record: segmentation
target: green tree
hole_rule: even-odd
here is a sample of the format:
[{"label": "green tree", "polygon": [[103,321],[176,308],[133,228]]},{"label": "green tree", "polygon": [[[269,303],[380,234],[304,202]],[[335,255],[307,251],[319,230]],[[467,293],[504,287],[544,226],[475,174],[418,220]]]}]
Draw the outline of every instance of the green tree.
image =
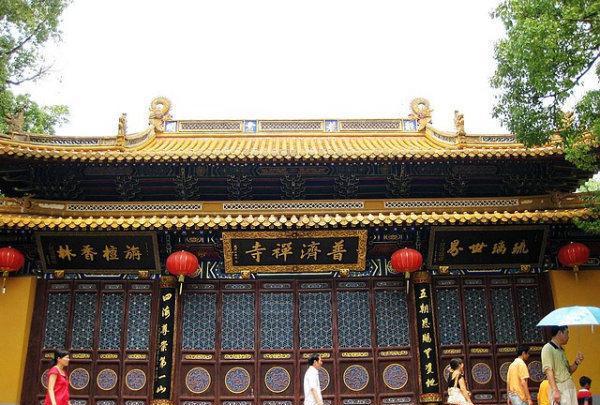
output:
[{"label": "green tree", "polygon": [[[494,114],[520,141],[529,146],[544,144],[558,134],[563,140],[566,158],[578,167],[591,173],[598,171],[600,164],[598,157],[598,144],[600,140],[600,88],[597,83],[600,76],[600,5],[599,0],[502,0],[493,13],[493,17],[500,20],[504,26],[507,35],[497,43],[495,50],[497,69],[491,80],[492,86],[499,90]],[[581,224],[586,230],[600,233],[600,221],[589,221]],[[597,209],[600,196],[598,190],[590,189],[594,194],[590,202]],[[582,88],[581,81],[586,79],[586,89]],[[566,112],[572,104],[572,112]]]},{"label": "green tree", "polygon": [[11,127],[10,123],[20,125],[23,131],[48,133],[52,134],[56,125],[65,122],[68,111],[67,107],[59,105],[51,106],[42,106],[33,101],[28,94],[16,94],[15,89],[21,84],[42,78],[48,71],[50,67],[46,62],[42,53],[44,45],[50,40],[56,40],[60,38],[58,27],[62,13],[70,0],[0,0],[0,132],[7,132]]}]

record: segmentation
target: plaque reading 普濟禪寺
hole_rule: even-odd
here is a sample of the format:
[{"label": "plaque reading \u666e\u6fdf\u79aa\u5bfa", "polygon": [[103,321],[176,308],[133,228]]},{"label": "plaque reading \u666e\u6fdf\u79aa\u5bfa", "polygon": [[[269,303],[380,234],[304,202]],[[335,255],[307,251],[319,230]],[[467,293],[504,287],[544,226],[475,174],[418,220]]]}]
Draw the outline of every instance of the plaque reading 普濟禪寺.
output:
[{"label": "plaque reading \u666e\u6fdf\u79aa\u5bfa", "polygon": [[357,271],[364,271],[365,265],[367,234],[367,230],[329,230],[325,231],[291,231],[223,232],[223,241],[226,273],[255,272],[320,272],[344,270]]}]

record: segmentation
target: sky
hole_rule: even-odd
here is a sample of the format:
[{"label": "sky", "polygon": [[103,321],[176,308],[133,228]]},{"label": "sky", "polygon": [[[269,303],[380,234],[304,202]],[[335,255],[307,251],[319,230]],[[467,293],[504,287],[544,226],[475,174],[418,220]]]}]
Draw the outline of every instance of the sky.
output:
[{"label": "sky", "polygon": [[74,0],[63,15],[62,42],[48,47],[46,57],[53,64],[52,73],[41,81],[16,90],[32,93],[34,100],[43,104],[66,104],[70,109],[70,122],[56,130],[59,135],[116,135],[119,114],[128,113],[128,133],[146,129],[149,104],[154,97],[164,96],[171,100],[173,119],[224,119],[393,118],[408,116],[410,100],[419,96],[428,99],[433,109],[433,126],[443,130],[454,130],[453,119],[454,109],[464,112],[467,133],[507,133],[492,116],[494,96],[489,80],[494,71],[493,44],[504,34],[500,23],[491,19],[490,13],[498,1],[487,0],[353,1],[323,0],[283,1],[279,0],[159,1],[108,0],[98,1]]}]

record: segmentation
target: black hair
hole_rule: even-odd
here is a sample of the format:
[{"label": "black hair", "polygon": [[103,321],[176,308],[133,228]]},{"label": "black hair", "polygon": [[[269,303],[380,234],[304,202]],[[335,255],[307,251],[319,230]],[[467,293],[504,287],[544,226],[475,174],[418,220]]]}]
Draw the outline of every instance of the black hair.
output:
[{"label": "black hair", "polygon": [[457,370],[463,362],[463,360],[459,358],[454,358],[450,360],[450,368],[453,370]]},{"label": "black hair", "polygon": [[531,348],[527,345],[526,345],[522,344],[524,345],[519,345],[517,349],[516,354],[517,356],[521,356],[524,353],[528,353],[530,349]]},{"label": "black hair", "polygon": [[550,331],[551,336],[553,337],[557,335],[559,331],[564,331],[568,330],[568,326],[558,326],[554,325],[556,326],[551,326]]},{"label": "black hair", "polygon": [[583,387],[587,385],[591,385],[592,380],[588,377],[586,376],[582,376],[581,378],[580,376],[579,383],[581,387]]},{"label": "black hair", "polygon": [[65,357],[66,355],[67,357],[69,353],[67,351],[60,349],[56,350],[55,350],[53,359],[52,360],[52,364],[53,366],[57,364],[59,359]]},{"label": "black hair", "polygon": [[317,361],[319,360],[320,356],[321,355],[317,353],[313,353],[308,359],[308,364],[311,366]]}]

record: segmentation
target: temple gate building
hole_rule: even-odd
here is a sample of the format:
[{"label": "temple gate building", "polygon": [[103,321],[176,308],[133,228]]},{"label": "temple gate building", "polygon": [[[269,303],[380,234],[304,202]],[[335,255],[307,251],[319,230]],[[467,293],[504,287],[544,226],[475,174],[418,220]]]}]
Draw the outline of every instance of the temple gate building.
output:
[{"label": "temple gate building", "polygon": [[[302,380],[308,356],[318,351],[324,359],[320,382],[326,403],[338,405],[443,403],[450,358],[463,358],[469,387],[477,404],[506,404],[506,371],[520,343],[531,345],[530,384],[534,393],[543,377],[539,353],[548,336],[535,325],[551,309],[585,300],[598,306],[600,246],[597,239],[578,230],[572,221],[589,219],[594,214],[574,192],[581,180],[592,176],[566,161],[560,141],[527,149],[511,135],[466,134],[462,115],[456,112],[454,132],[435,129],[428,100],[415,99],[406,118],[382,119],[264,120],[175,120],[168,99],[158,98],[151,103],[148,129],[127,134],[126,116],[121,116],[116,137],[63,137],[14,132],[0,136],[0,246],[11,246],[26,254],[26,266],[7,280],[7,292],[0,297],[2,327],[12,331],[0,338],[10,375],[0,381],[1,403],[43,404],[47,371],[54,349],[69,350],[72,405],[294,405],[302,401]],[[577,275],[559,266],[555,257],[559,248],[572,240],[588,245],[593,254]],[[167,256],[184,249],[199,259],[198,271],[180,283],[165,270]],[[421,253],[424,265],[408,279],[390,268],[391,254],[406,247]],[[587,375],[600,378],[592,336],[574,330],[567,350],[588,352]]]}]

